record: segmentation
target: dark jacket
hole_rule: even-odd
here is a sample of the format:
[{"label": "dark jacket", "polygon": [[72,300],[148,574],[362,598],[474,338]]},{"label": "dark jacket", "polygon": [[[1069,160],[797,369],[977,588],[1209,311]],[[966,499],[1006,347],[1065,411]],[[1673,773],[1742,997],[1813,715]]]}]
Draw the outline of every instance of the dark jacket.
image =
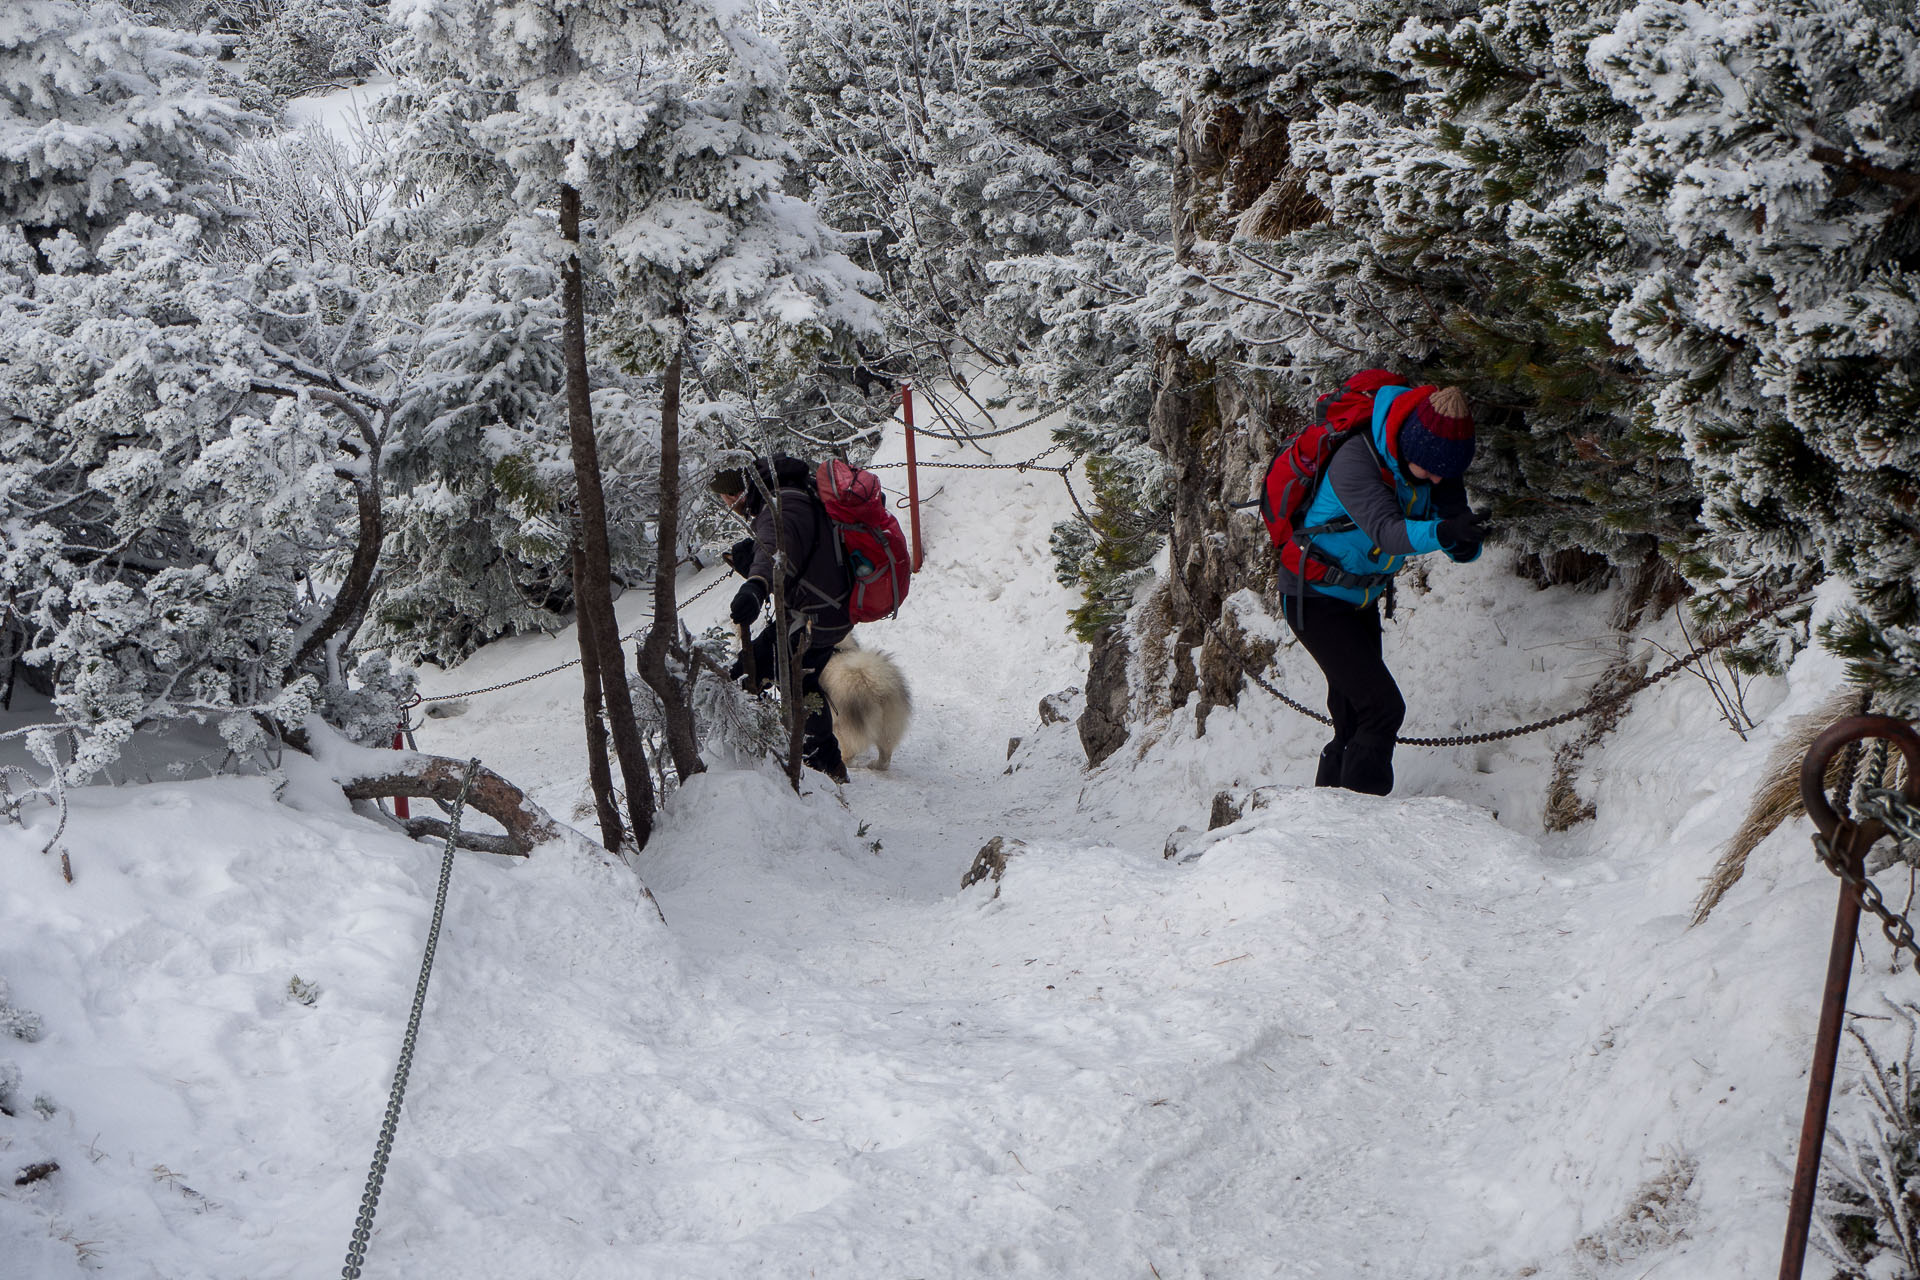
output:
[{"label": "dark jacket", "polygon": [[792,615],[789,623],[795,628],[812,619],[812,646],[836,643],[852,629],[846,606],[851,584],[840,554],[832,523],[811,484],[810,471],[792,459],[779,458],[771,474],[765,460],[757,464],[762,480],[778,486],[779,525],[776,529],[776,505],[750,483],[744,512],[750,517],[754,549],[751,564],[744,569],[746,577],[774,586],[776,549],[786,552],[788,572],[780,585]]},{"label": "dark jacket", "polygon": [[[1314,536],[1309,553],[1354,575],[1392,575],[1412,556],[1441,550],[1457,561],[1469,561],[1480,553],[1459,555],[1441,546],[1436,530],[1440,519],[1469,510],[1464,484],[1458,477],[1429,484],[1404,475],[1385,432],[1389,406],[1406,388],[1388,387],[1376,393],[1372,429],[1366,436],[1349,439],[1337,449],[1317,492],[1299,521],[1299,529],[1312,529],[1345,516],[1356,528]],[[1367,588],[1308,583],[1311,592],[1365,607],[1385,592],[1385,579]],[[1299,578],[1282,567],[1276,576],[1282,597],[1300,593]]]}]

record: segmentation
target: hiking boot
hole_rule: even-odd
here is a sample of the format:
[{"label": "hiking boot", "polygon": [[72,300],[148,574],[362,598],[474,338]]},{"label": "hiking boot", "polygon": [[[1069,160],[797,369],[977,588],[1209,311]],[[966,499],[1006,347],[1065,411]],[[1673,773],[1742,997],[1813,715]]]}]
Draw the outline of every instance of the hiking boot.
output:
[{"label": "hiking boot", "polygon": [[1391,744],[1382,745],[1355,742],[1347,745],[1342,760],[1340,786],[1356,792],[1384,796],[1390,793],[1394,781]]},{"label": "hiking boot", "polygon": [[1346,743],[1335,739],[1324,747],[1320,756],[1314,783],[1315,787],[1333,787],[1341,785],[1344,756],[1346,749]]}]

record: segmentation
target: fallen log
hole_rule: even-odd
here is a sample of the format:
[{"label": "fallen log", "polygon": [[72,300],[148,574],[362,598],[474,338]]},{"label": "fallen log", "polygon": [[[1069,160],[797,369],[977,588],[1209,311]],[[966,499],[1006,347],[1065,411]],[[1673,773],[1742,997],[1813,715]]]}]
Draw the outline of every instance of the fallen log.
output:
[{"label": "fallen log", "polygon": [[[297,729],[282,731],[289,745],[312,756],[332,777],[350,801],[424,797],[451,805],[459,795],[468,767],[468,761],[410,751],[393,751],[357,746],[317,717],[311,717]],[[557,839],[581,836],[555,819],[512,782],[483,765],[476,766],[466,803],[504,827],[504,837],[461,831],[456,839],[459,847],[525,857],[538,845]],[[446,838],[449,825],[438,819],[421,817],[404,823],[409,836]]]},{"label": "fallen log", "polygon": [[[465,803],[498,822],[507,831],[504,837],[461,831],[457,840],[460,847],[527,857],[535,846],[563,835],[563,826],[511,782],[483,765],[477,768]],[[457,798],[468,766],[465,761],[413,752],[381,752],[383,767],[374,772],[362,768],[338,779],[347,798],[361,800],[424,797],[450,804]],[[434,818],[419,818],[405,822],[409,835],[446,837],[447,823]]]}]

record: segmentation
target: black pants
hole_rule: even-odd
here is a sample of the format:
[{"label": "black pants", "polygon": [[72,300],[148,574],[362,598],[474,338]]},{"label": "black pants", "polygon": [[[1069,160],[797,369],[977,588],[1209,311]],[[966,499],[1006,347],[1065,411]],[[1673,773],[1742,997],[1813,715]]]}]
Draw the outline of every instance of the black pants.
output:
[{"label": "black pants", "polygon": [[[803,727],[802,757],[806,765],[837,779],[845,777],[844,762],[833,730],[832,709],[820,684],[819,675],[845,631],[841,631],[823,643],[816,641],[794,655],[794,661],[801,673],[801,694],[803,701],[816,694],[815,706],[808,710]],[[773,624],[767,624],[753,640],[754,659],[761,679],[768,683],[778,683]],[[745,670],[741,664],[736,664],[736,675]]]},{"label": "black pants", "polygon": [[1393,786],[1392,755],[1395,738],[1404,721],[1407,706],[1383,658],[1381,617],[1377,603],[1357,607],[1344,601],[1311,593],[1304,599],[1289,593],[1282,605],[1286,620],[1325,675],[1328,686],[1328,708],[1335,736],[1322,752],[1315,784],[1380,795],[1388,794]]}]

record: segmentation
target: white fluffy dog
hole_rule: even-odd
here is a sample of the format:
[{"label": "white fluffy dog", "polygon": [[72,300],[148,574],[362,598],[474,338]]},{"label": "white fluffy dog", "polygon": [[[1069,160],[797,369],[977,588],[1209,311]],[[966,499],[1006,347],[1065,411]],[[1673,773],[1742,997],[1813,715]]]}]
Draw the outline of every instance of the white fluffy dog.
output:
[{"label": "white fluffy dog", "polygon": [[870,746],[877,750],[876,770],[888,770],[891,757],[907,727],[911,714],[911,696],[904,676],[886,653],[862,649],[851,636],[841,642],[821,673],[820,683],[832,710],[834,728],[844,761],[849,765]]}]

